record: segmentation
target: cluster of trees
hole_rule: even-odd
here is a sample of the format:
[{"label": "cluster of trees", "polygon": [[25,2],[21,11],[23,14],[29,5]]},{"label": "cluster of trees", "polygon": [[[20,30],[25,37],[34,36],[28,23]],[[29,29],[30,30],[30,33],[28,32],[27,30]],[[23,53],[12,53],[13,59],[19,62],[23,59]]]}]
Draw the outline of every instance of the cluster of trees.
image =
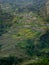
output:
[{"label": "cluster of trees", "polygon": [[19,65],[22,61],[23,63],[23,59],[22,58],[18,58],[13,56],[8,56],[10,57],[6,57],[0,58],[0,65]]},{"label": "cluster of trees", "polygon": [[29,63],[25,65],[49,65],[49,58],[44,59],[46,58],[43,58],[43,59],[33,63]]},{"label": "cluster of trees", "polygon": [[[19,58],[12,56],[8,56],[10,57],[6,57],[0,58],[0,65],[21,65],[22,63],[23,61],[24,63],[24,58]],[[49,65],[49,58],[41,58],[43,59],[35,60],[35,62],[31,63],[24,64],[27,65]],[[33,59],[32,58],[32,60],[33,60]]]},{"label": "cluster of trees", "polygon": [[7,30],[12,24],[12,20],[13,16],[10,14],[3,11],[1,7],[0,8],[0,37],[3,33],[7,32]]},{"label": "cluster of trees", "polygon": [[[45,55],[45,57],[48,57],[49,56],[49,51],[46,50],[49,48],[49,31],[47,31],[44,35],[40,36],[40,40],[38,41],[35,40],[35,42],[34,42],[34,40],[31,39],[27,39],[26,43],[27,42],[27,45],[26,45],[26,51],[28,55],[33,56],[33,55],[37,55],[37,56],[44,56]],[[44,50],[44,51],[41,51],[41,50]],[[35,43],[36,42],[36,44]],[[47,48],[47,49],[46,49]],[[45,50],[44,49],[45,49]]]}]

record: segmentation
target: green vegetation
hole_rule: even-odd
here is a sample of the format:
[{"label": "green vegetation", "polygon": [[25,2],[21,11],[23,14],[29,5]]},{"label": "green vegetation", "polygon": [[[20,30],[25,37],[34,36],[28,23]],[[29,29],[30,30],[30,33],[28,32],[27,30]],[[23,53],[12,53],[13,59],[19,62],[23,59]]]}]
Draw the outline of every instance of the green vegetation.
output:
[{"label": "green vegetation", "polygon": [[49,65],[49,58],[45,58],[39,59],[28,60],[27,62],[23,60],[25,59],[23,58],[19,58],[12,56],[9,57],[5,58],[7,57],[1,58],[0,59],[0,64],[3,65]]},{"label": "green vegetation", "polygon": [[12,21],[11,23],[13,16],[11,14],[4,12],[1,8],[0,6],[0,36],[4,33],[8,31],[8,28],[12,25]]},{"label": "green vegetation", "polygon": [[[28,1],[21,0],[23,1],[16,0],[14,1],[12,0],[12,2],[7,0],[7,1],[2,0],[0,4],[0,65],[49,65],[49,17],[48,15],[45,19],[41,16],[41,12],[39,15],[39,10],[37,9],[36,11],[36,8],[39,8],[35,6],[34,8],[32,1],[33,3],[33,0],[26,0]],[[8,5],[7,3],[8,1]]]}]

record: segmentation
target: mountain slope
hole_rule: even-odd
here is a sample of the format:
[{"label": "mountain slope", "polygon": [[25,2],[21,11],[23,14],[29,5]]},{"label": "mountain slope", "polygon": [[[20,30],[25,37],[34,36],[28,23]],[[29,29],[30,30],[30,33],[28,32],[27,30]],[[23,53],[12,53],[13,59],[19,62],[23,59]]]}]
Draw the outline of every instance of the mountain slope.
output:
[{"label": "mountain slope", "polygon": [[[36,51],[38,52],[40,48],[36,47],[38,45],[40,46],[41,44],[39,43],[39,41],[38,41],[41,35],[45,34],[46,33],[46,30],[48,26],[47,26],[47,24],[45,24],[45,22],[43,21],[43,19],[38,16],[38,15],[34,14],[35,13],[29,12],[29,14],[28,13],[21,13],[19,14],[15,17],[12,22],[13,22],[13,24],[7,33],[4,34],[0,37],[1,53],[0,54],[2,56],[16,55],[17,57],[28,57],[28,54],[29,56],[32,55],[33,53],[34,52],[35,55],[37,54],[35,53]],[[29,47],[32,47],[32,48],[29,48]],[[33,49],[34,51],[31,50]],[[46,46],[45,47],[46,48]],[[37,50],[37,49],[39,49]],[[45,25],[46,25],[46,26]],[[30,49],[30,50],[29,50]],[[25,52],[24,52],[25,51]]]}]

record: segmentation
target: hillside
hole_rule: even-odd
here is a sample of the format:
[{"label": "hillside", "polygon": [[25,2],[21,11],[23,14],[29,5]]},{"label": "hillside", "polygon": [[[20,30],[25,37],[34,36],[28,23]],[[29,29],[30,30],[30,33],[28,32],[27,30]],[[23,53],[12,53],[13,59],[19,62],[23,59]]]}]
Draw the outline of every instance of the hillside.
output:
[{"label": "hillside", "polygon": [[[26,50],[26,46],[29,45],[30,45],[34,44],[32,45],[36,47],[36,45],[40,45],[42,44],[38,43],[38,39],[39,39],[41,35],[45,34],[47,30],[47,26],[49,29],[49,26],[44,22],[42,18],[41,18],[37,15],[33,14],[35,13],[29,12],[29,14],[27,13],[21,13],[16,16],[13,20],[13,22],[12,20],[13,24],[10,28],[8,32],[2,35],[1,38],[0,42],[2,46],[1,52],[1,56],[2,54],[5,55],[3,54],[7,55],[12,54],[16,54],[17,56],[17,53],[20,54],[22,50],[22,53],[23,53],[23,49]],[[17,52],[16,53],[17,46],[18,48]],[[20,46],[20,50],[19,48]],[[46,25],[46,26],[45,27],[45,25]],[[33,43],[33,41],[34,41],[34,42]],[[15,49],[15,47],[16,47],[16,48]],[[46,48],[46,47],[45,46],[45,48]],[[44,49],[44,48],[43,47],[43,49]],[[29,49],[28,48],[28,50],[29,50]],[[36,49],[35,48],[35,50],[36,50]],[[19,50],[19,51],[18,52],[18,50]],[[5,51],[5,52],[4,53],[4,51]],[[32,52],[32,51],[31,50],[31,52]],[[18,54],[18,56],[19,56],[19,55]],[[22,54],[22,55],[23,55],[23,54]]]},{"label": "hillside", "polygon": [[[49,26],[47,25],[49,25],[46,21],[45,23],[44,21],[41,17],[36,14],[32,13],[34,12],[29,12],[29,15],[26,11],[26,13],[20,13],[15,17],[14,17],[12,21],[13,23],[13,24],[6,33],[2,34],[2,36],[0,36],[0,57],[4,57],[15,56],[18,58],[26,58],[24,59],[28,58],[26,59],[31,58],[32,59],[32,60],[26,60],[25,62],[23,61],[21,65],[31,64],[33,61],[35,64],[36,59],[37,56],[37,58],[41,56],[42,57],[47,57],[48,56],[49,57],[48,53],[49,55],[49,41],[48,43],[49,39],[49,31],[48,33]],[[35,60],[33,60],[32,58],[35,58]],[[29,61],[29,63],[27,62]],[[38,60],[37,61],[38,63]]]},{"label": "hillside", "polygon": [[25,11],[26,10],[39,12],[41,8],[43,8],[44,5],[45,7],[46,0],[0,0],[0,4],[3,9],[4,10],[10,12],[17,11],[18,9],[19,12],[24,10]]},{"label": "hillside", "polygon": [[[48,9],[47,8],[47,12],[44,6],[46,1],[47,0],[43,1],[45,0],[0,0],[0,65],[49,65],[49,15],[47,15],[48,11],[47,13]],[[45,18],[43,16],[44,14]],[[42,5],[43,7],[40,6]]]}]

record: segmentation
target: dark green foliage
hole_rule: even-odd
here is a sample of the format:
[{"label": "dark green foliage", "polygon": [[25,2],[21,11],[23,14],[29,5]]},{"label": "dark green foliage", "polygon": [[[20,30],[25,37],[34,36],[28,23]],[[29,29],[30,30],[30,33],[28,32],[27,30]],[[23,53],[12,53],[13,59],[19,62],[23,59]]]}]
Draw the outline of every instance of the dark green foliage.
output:
[{"label": "dark green foliage", "polygon": [[40,48],[44,48],[47,47],[48,49],[49,45],[49,32],[48,30],[45,34],[40,37],[40,41],[41,45],[40,43]]},{"label": "dark green foliage", "polygon": [[34,62],[26,64],[27,65],[49,65],[49,58],[44,59],[46,58],[41,59],[43,60],[39,60],[36,62]]},{"label": "dark green foliage", "polygon": [[[21,65],[23,63],[21,62],[25,62],[23,60],[25,59],[14,57],[3,57],[5,58],[0,58],[0,65]],[[36,60],[38,61],[34,60],[37,62],[33,62],[29,63],[29,62],[26,64],[24,65],[49,65],[49,58],[43,58],[40,60]]]},{"label": "dark green foliage", "polygon": [[12,26],[12,20],[13,16],[11,14],[4,12],[3,11],[0,6],[0,37],[3,33],[7,32],[7,29]]},{"label": "dark green foliage", "polygon": [[28,40],[25,42],[27,42],[26,49],[27,53],[31,56],[33,55],[35,46],[34,45],[34,41],[30,39],[26,39]]},{"label": "dark green foliage", "polygon": [[[35,41],[31,40],[33,39],[27,39],[26,43],[27,43],[26,47],[26,51],[28,55],[32,56],[33,55],[42,56],[43,54],[44,57],[48,57],[49,55],[49,51],[48,51],[44,48],[47,48],[48,50],[49,46],[49,31],[48,31],[43,35],[41,36],[39,41],[38,42],[39,43],[35,45],[34,42],[35,44]],[[42,50],[44,49],[46,50],[41,52],[41,50]],[[36,42],[36,43],[37,43],[37,42]]]},{"label": "dark green foliage", "polygon": [[22,58],[18,58],[13,56],[9,56],[11,57],[6,57],[0,58],[0,65],[14,65],[12,64],[16,65],[22,62],[24,60]]},{"label": "dark green foliage", "polygon": [[2,48],[2,44],[0,44],[0,52]]},{"label": "dark green foliage", "polygon": [[45,20],[46,21],[49,23],[49,15],[48,15]]}]

